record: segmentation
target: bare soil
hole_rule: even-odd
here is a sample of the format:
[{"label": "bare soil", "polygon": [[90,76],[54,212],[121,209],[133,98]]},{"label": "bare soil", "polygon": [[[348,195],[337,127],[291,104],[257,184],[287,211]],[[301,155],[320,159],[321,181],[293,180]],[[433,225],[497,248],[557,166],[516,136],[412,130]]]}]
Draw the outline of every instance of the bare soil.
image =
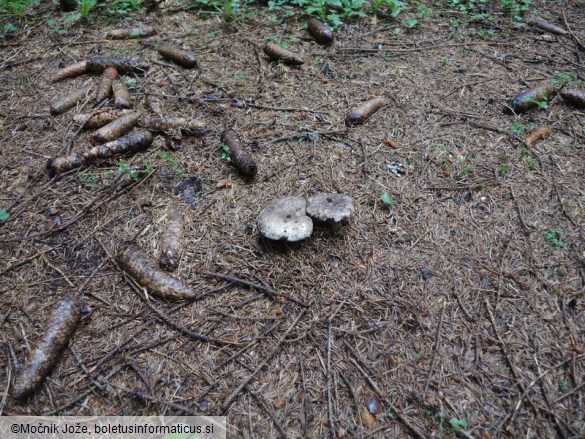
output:
[{"label": "bare soil", "polygon": [[[63,17],[48,4],[38,6],[44,20],[31,20],[15,38],[2,42],[0,68],[0,206],[11,216],[0,224],[0,413],[39,415],[227,415],[231,437],[261,438],[378,437],[574,438],[585,436],[585,299],[585,181],[585,112],[553,96],[546,108],[508,116],[502,110],[509,99],[539,83],[569,74],[583,89],[585,54],[576,42],[585,35],[585,4],[581,1],[540,1],[531,6],[542,18],[571,29],[574,36],[559,36],[517,25],[493,5],[486,6],[494,23],[476,22],[439,4],[411,31],[393,34],[396,25],[374,17],[338,29],[333,47],[321,47],[306,36],[302,22],[259,7],[255,13],[227,24],[220,18],[164,9],[152,14],[133,16],[135,22],[155,22],[160,34],[139,40],[108,40],[105,33],[128,22],[78,23],[61,35],[46,25],[46,17],[63,24]],[[89,132],[79,130],[72,115],[96,110],[93,95],[62,116],[49,115],[52,101],[99,78],[89,74],[51,84],[49,77],[61,67],[95,54],[143,59],[152,63],[147,75],[128,75],[135,108],[145,111],[145,94],[157,95],[168,115],[201,118],[211,131],[201,139],[171,131],[146,152],[99,163],[52,178],[45,170],[48,158],[89,147]],[[172,206],[178,206],[186,217],[184,255],[175,275],[204,297],[189,303],[165,302],[136,287],[114,261],[121,243],[134,239],[151,258],[159,258],[159,239]],[[336,191],[353,196],[357,210],[342,229],[316,228],[311,238],[299,244],[273,243],[260,239],[255,217],[274,198]],[[40,337],[52,308],[66,295],[76,296],[89,308],[52,373],[30,398],[16,402],[9,392]],[[222,155],[219,138],[225,128],[234,128],[257,162],[258,176],[244,180]],[[196,51],[201,67],[189,70],[163,60],[154,47],[163,41]],[[377,95],[392,102],[359,127],[346,128],[343,120],[354,107]],[[270,39],[285,43],[307,62],[298,68],[268,61],[261,48]],[[383,409],[372,426],[361,410],[369,398],[378,397]],[[531,147],[524,146],[523,132],[544,125],[552,131]],[[143,166],[145,161],[154,166],[136,180],[118,172],[125,166]],[[386,207],[379,198],[386,192],[395,203]],[[552,230],[561,232],[557,242],[550,239]],[[223,279],[203,272],[232,276]]]}]

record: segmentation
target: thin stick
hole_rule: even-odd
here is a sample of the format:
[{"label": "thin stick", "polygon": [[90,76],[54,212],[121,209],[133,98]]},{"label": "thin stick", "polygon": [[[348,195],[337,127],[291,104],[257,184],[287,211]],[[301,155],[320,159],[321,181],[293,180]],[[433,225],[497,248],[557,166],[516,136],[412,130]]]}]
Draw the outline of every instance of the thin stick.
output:
[{"label": "thin stick", "polygon": [[429,374],[426,381],[423,393],[426,394],[431,378],[438,354],[439,348],[439,342],[443,324],[445,311],[445,303],[443,303],[440,318],[435,337],[433,348],[433,355],[429,369]]},{"label": "thin stick", "polygon": [[48,260],[44,254],[40,257],[49,267],[61,275],[62,277],[67,283],[70,287],[74,287],[74,285],[64,272],[58,267],[53,264]]},{"label": "thin stick", "polygon": [[356,355],[347,342],[343,341],[345,347],[352,356],[354,358],[350,358],[350,362],[353,364],[366,380],[379,399],[385,402],[395,415],[397,420],[410,430],[417,439],[427,439],[427,437],[417,429],[417,428],[410,424],[392,404],[389,398],[387,398],[356,359]]},{"label": "thin stick", "polygon": [[283,297],[285,299],[295,303],[304,308],[309,308],[311,305],[303,302],[285,293],[275,291],[275,290],[269,287],[262,285],[243,279],[236,277],[232,275],[227,275],[201,270],[197,270],[196,273],[201,274],[207,276],[219,278],[225,280],[242,285],[248,286],[265,292],[274,299],[279,296]]},{"label": "thin stick", "polygon": [[[502,421],[502,424],[507,423],[509,424],[513,422],[522,404],[528,393],[531,389],[536,384],[549,373],[558,369],[574,359],[572,358],[563,361],[553,366],[541,373],[535,378],[527,385],[525,390],[518,399],[510,416],[509,416]],[[555,405],[570,394],[566,394],[553,401]],[[575,360],[580,360],[585,358],[585,355],[581,355],[577,357],[576,356]],[[571,393],[576,391],[580,388],[575,388]],[[585,383],[580,386],[581,387],[585,386]],[[497,430],[501,429],[499,426]]]},{"label": "thin stick", "polygon": [[566,10],[562,9],[562,13],[565,25],[570,35],[573,40],[578,46],[580,50],[585,51],[585,47],[578,36],[573,32],[568,23],[565,11]]},{"label": "thin stick", "polygon": [[202,334],[197,333],[179,324],[174,322],[168,317],[160,310],[156,308],[144,297],[140,294],[138,294],[146,305],[148,307],[155,313],[162,322],[186,335],[191,338],[203,341],[220,345],[231,345],[240,346],[243,344],[239,342],[234,342],[222,340],[215,338],[209,337]]},{"label": "thin stick", "polygon": [[27,258],[8,267],[1,272],[0,271],[0,276],[2,276],[15,269],[31,261],[36,258],[56,249],[62,246],[62,244],[60,244],[47,250],[40,251],[38,252],[34,255]]},{"label": "thin stick", "polygon": [[282,344],[288,335],[294,328],[299,320],[307,312],[304,308],[290,326],[273,346],[273,347],[266,357],[247,378],[243,380],[227,399],[223,405],[223,413],[226,413],[233,402],[244,388],[253,379],[256,374],[268,364],[276,354]]},{"label": "thin stick", "polygon": [[585,387],[585,383],[582,383],[582,384],[578,386],[571,391],[557,398],[553,401],[553,404],[557,404],[567,398],[579,392]]},{"label": "thin stick", "polygon": [[251,390],[247,385],[245,389],[256,401],[262,410],[263,410],[268,414],[272,421],[278,433],[280,438],[286,439],[287,436],[283,428],[280,424],[278,420],[274,411],[266,402],[262,396],[257,394]]}]

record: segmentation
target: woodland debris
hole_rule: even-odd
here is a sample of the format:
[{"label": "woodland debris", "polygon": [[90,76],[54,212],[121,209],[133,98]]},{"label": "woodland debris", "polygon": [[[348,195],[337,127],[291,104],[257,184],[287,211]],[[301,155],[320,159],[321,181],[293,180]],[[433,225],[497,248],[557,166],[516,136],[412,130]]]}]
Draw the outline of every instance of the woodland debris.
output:
[{"label": "woodland debris", "polygon": [[12,393],[15,398],[20,399],[24,398],[32,393],[39,386],[54,367],[61,353],[64,349],[72,336],[79,321],[81,316],[81,304],[72,298],[65,298],[54,308],[51,316],[48,320],[42,337],[37,346],[30,356],[28,363],[17,378]]},{"label": "woodland debris", "polygon": [[271,59],[274,61],[282,61],[288,65],[301,65],[305,62],[300,56],[293,52],[287,49],[285,49],[274,43],[267,43],[263,49],[264,53]]},{"label": "woodland debris", "polygon": [[148,110],[153,113],[160,117],[164,116],[163,115],[163,109],[159,99],[155,96],[150,94],[148,94],[145,99],[145,103]]},{"label": "woodland debris", "polygon": [[155,25],[150,24],[144,25],[128,28],[113,29],[106,33],[106,38],[115,40],[124,39],[142,38],[152,36],[158,33]]},{"label": "woodland debris", "polygon": [[356,108],[350,113],[346,116],[345,122],[346,126],[354,126],[363,124],[373,115],[381,108],[388,104],[388,102],[385,98],[381,97],[375,97],[362,104]]},{"label": "woodland debris", "polygon": [[173,271],[177,269],[179,264],[182,252],[182,246],[184,227],[184,220],[182,212],[176,208],[172,208],[169,213],[166,227],[160,241],[160,245],[161,251],[159,259],[159,264],[161,268],[167,271]]},{"label": "woodland debris", "polygon": [[387,136],[383,139],[384,144],[394,149],[397,149],[398,147],[398,143],[393,139]]},{"label": "woodland debris", "polygon": [[157,49],[158,53],[164,58],[174,62],[186,68],[192,68],[197,67],[199,63],[196,54],[193,52],[188,51],[172,46],[167,45],[163,45]]},{"label": "woodland debris", "polygon": [[518,114],[523,113],[531,109],[536,108],[547,102],[548,98],[554,93],[555,89],[551,84],[543,84],[522,93],[509,101],[503,111],[508,114]]},{"label": "woodland debris", "polygon": [[147,130],[139,129],[125,136],[102,145],[98,145],[90,149],[64,156],[60,156],[50,159],[47,164],[47,168],[51,174],[63,173],[76,168],[87,165],[98,159],[104,159],[123,154],[133,153],[146,148],[152,143],[153,137],[151,133]]},{"label": "woodland debris", "polygon": [[248,178],[253,178],[257,173],[257,166],[254,160],[241,143],[235,131],[227,129],[223,131],[220,138],[221,142],[227,147],[227,152],[229,155],[230,161],[242,175]]},{"label": "woodland debris", "polygon": [[192,300],[197,298],[196,293],[189,287],[179,280],[158,268],[147,258],[139,247],[134,242],[125,242],[122,246],[117,258],[122,268],[138,282],[138,284],[147,289],[149,293],[158,297],[171,300]]},{"label": "woodland debris", "polygon": [[206,125],[202,120],[194,119],[189,119],[181,117],[160,117],[148,115],[143,115],[138,122],[139,126],[154,131],[165,131],[179,128],[192,133],[196,136],[201,136],[207,133]]},{"label": "woodland debris", "polygon": [[368,410],[368,408],[362,405],[363,406],[359,406],[358,410],[359,420],[362,425],[370,430],[374,428],[376,421],[376,420],[375,416],[371,414]]},{"label": "woodland debris", "polygon": [[538,141],[542,139],[548,134],[551,132],[551,127],[547,126],[542,126],[535,129],[526,135],[524,141],[526,145],[526,146],[530,146]]},{"label": "woodland debris", "polygon": [[112,81],[112,88],[114,96],[115,107],[119,109],[125,109],[131,107],[131,97],[128,89],[125,83],[121,79],[117,79]]},{"label": "woodland debris", "polygon": [[94,132],[90,137],[90,144],[95,145],[102,144],[118,138],[131,131],[136,126],[141,115],[141,113],[136,111],[124,115],[116,119]]},{"label": "woodland debris", "polygon": [[83,129],[97,129],[127,114],[133,113],[136,111],[132,109],[124,109],[120,110],[116,109],[103,109],[96,114],[82,113],[74,115],[73,119],[76,124],[83,125]]},{"label": "woodland debris", "polygon": [[568,31],[561,27],[548,22],[541,18],[537,17],[530,17],[525,20],[526,24],[533,26],[547,32],[558,35],[567,35]]},{"label": "woodland debris", "polygon": [[113,67],[121,74],[137,73],[138,74],[146,72],[150,68],[150,64],[146,61],[117,57],[92,57],[87,59],[87,67],[90,72],[95,73],[101,73],[109,67]]},{"label": "woodland debris", "polygon": [[54,73],[51,77],[51,82],[57,82],[61,80],[78,76],[84,74],[88,72],[88,65],[86,60],[83,60],[63,68]]},{"label": "woodland debris", "polygon": [[96,99],[99,104],[104,100],[108,98],[112,95],[112,82],[118,78],[118,73],[116,69],[112,67],[109,67],[103,71],[98,87],[96,95]]},{"label": "woodland debris", "polygon": [[59,115],[65,112],[74,107],[88,95],[91,91],[94,88],[90,85],[77,90],[58,99],[51,104],[50,111],[51,115]]},{"label": "woodland debris", "polygon": [[579,108],[585,108],[585,90],[573,89],[564,89],[559,92],[564,101],[573,106]]},{"label": "woodland debris", "polygon": [[290,242],[300,241],[310,236],[313,229],[313,224],[311,218],[306,215],[306,200],[302,197],[284,197],[275,200],[262,210],[258,217],[258,226],[261,234],[269,239],[276,240],[284,240]]},{"label": "woodland debris", "polygon": [[319,44],[326,45],[332,45],[334,38],[333,33],[326,24],[315,18],[308,19],[308,30],[310,34]]}]

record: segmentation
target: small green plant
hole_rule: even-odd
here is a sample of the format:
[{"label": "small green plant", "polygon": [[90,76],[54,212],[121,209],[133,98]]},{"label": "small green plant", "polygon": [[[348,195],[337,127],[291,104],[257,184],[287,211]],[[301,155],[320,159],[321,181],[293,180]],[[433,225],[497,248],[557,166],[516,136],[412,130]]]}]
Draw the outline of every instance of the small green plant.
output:
[{"label": "small green plant", "polygon": [[497,172],[498,176],[503,177],[510,173],[510,168],[506,165],[501,165],[497,170]]},{"label": "small green plant", "polygon": [[463,430],[467,430],[469,429],[469,425],[468,421],[464,418],[459,419],[457,418],[451,418],[449,421],[450,426],[451,424],[452,431],[456,433],[461,431]]},{"label": "small green plant", "polygon": [[220,145],[223,151],[222,154],[221,158],[224,160],[229,161],[231,161],[231,158],[229,146],[223,142]]},{"label": "small green plant", "polygon": [[14,17],[18,19],[24,19],[25,16],[29,7],[40,4],[40,0],[0,0],[0,16],[9,16]]},{"label": "small green plant", "polygon": [[544,238],[552,247],[557,248],[563,248],[567,245],[566,244],[560,240],[562,233],[560,230],[552,229],[548,229],[544,234]]},{"label": "small green plant", "polygon": [[150,162],[144,161],[141,168],[131,168],[127,162],[123,161],[120,161],[117,163],[118,167],[118,173],[122,175],[129,175],[132,180],[137,181],[141,178],[140,177],[151,172],[155,168]]},{"label": "small green plant", "polygon": [[565,394],[569,392],[569,385],[566,380],[560,379],[559,382],[559,389],[561,393]]},{"label": "small green plant", "polygon": [[538,160],[533,156],[528,153],[526,153],[522,158],[527,165],[529,169],[529,170],[534,171],[537,169],[538,165]]},{"label": "small green plant", "polygon": [[[403,11],[408,8],[405,2],[398,0],[374,0],[373,5],[374,12],[378,14],[384,15],[388,15],[395,18]],[[386,12],[386,14],[383,13]]]},{"label": "small green plant", "polygon": [[223,11],[224,19],[227,20],[231,20],[236,17],[240,4],[239,5],[239,0],[224,0],[223,5]]},{"label": "small green plant", "polygon": [[498,158],[501,162],[506,163],[509,161],[509,157],[506,152],[502,152],[498,154]]},{"label": "small green plant", "polygon": [[430,420],[434,422],[439,422],[440,420],[440,416],[437,415],[434,411],[429,409],[425,409],[424,412],[425,417]]},{"label": "small green plant", "polygon": [[512,126],[511,131],[511,133],[517,136],[522,136],[528,132],[534,129],[535,125],[534,123],[529,123],[525,124],[519,121],[515,121]]},{"label": "small green plant", "polygon": [[80,0],[79,3],[79,10],[81,17],[88,17],[91,10],[96,6],[97,2],[97,0]]},{"label": "small green plant", "polygon": [[450,62],[449,58],[443,58],[441,62],[442,65],[444,66],[448,66]]},{"label": "small green plant", "polygon": [[165,161],[170,164],[173,168],[178,174],[182,174],[183,173],[183,169],[177,159],[172,156],[169,152],[165,151],[158,151],[157,156]]},{"label": "small green plant", "polygon": [[395,202],[393,198],[387,193],[384,193],[380,198],[380,200],[385,208],[389,208],[395,204]]},{"label": "small green plant", "polygon": [[568,276],[568,272],[566,268],[563,266],[556,268],[556,275],[561,278],[565,278]]},{"label": "small green plant", "polygon": [[77,176],[82,185],[86,188],[92,188],[97,180],[96,176],[92,174],[81,174]]},{"label": "small green plant", "polygon": [[0,39],[6,38],[6,34],[7,35],[15,34],[18,30],[17,28],[14,24],[10,23],[5,23],[0,34]]},{"label": "small green plant", "polygon": [[107,13],[111,15],[129,18],[128,14],[132,12],[139,12],[142,8],[142,0],[110,0],[106,3],[107,7]]},{"label": "small green plant", "polygon": [[546,97],[544,97],[540,100],[532,99],[526,99],[525,102],[528,103],[532,103],[536,105],[541,109],[547,109],[548,107],[548,98]]},{"label": "small green plant", "polygon": [[0,221],[4,221],[8,219],[10,216],[6,209],[0,209]]},{"label": "small green plant", "polygon": [[450,0],[450,6],[458,10],[464,14],[469,14],[473,12],[478,9],[481,5],[485,3],[485,0]]},{"label": "small green plant", "polygon": [[522,15],[529,11],[532,0],[500,0],[501,4],[508,13],[513,16],[515,23],[520,23],[522,19]]},{"label": "small green plant", "polygon": [[469,175],[469,168],[466,164],[462,169],[457,172],[456,179],[458,180],[462,180]]},{"label": "small green plant", "polygon": [[406,20],[404,22],[407,28],[411,29],[417,26],[419,22],[418,19],[414,18],[410,18]]},{"label": "small green plant", "polygon": [[47,24],[48,24],[52,32],[63,35],[66,34],[67,34],[67,30],[62,28],[61,27],[57,21],[50,19],[51,20],[47,20]]}]

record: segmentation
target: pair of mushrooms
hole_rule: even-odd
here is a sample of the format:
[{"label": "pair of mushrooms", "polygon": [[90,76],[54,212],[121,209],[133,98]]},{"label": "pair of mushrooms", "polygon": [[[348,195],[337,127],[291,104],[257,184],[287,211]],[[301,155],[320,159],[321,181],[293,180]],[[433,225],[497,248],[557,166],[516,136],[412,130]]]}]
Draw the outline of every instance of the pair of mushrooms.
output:
[{"label": "pair of mushrooms", "polygon": [[262,210],[258,217],[258,226],[261,234],[270,240],[282,240],[290,242],[299,241],[309,237],[313,230],[313,220],[332,226],[338,226],[351,215],[354,210],[353,200],[350,196],[336,193],[319,193],[306,199],[302,197],[285,197],[277,199]]}]

